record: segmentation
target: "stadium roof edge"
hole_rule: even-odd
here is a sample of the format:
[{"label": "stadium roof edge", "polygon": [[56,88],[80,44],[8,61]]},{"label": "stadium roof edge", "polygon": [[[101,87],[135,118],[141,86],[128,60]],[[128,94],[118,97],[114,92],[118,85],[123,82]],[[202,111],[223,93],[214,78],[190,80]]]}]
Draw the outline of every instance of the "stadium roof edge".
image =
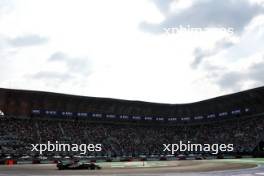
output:
[{"label": "stadium roof edge", "polygon": [[259,91],[263,91],[264,93],[264,86],[260,86],[262,87],[259,87],[242,91],[236,93],[232,93],[212,98],[194,102],[188,103],[177,104],[169,103],[164,103],[150,102],[138,100],[131,100],[114,98],[98,97],[87,96],[70,94],[53,92],[46,91],[32,90],[16,89],[4,88],[0,88],[0,92],[3,91],[18,92],[22,93],[24,92],[31,93],[35,93],[51,95],[55,95],[68,97],[72,97],[90,99],[90,100],[93,99],[99,101],[108,101],[123,102],[141,104],[145,104],[163,106],[186,106],[190,105],[208,103],[213,101],[217,101],[226,100],[226,99],[236,97],[242,95],[240,96],[247,94]]}]

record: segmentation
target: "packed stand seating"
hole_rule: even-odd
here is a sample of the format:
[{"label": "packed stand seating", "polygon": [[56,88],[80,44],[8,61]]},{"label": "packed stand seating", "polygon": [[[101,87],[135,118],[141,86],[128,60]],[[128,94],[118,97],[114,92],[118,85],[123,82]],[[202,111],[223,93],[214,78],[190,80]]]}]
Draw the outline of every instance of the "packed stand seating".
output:
[{"label": "packed stand seating", "polygon": [[134,156],[160,154],[168,154],[163,152],[163,144],[174,143],[178,143],[180,140],[185,142],[190,141],[193,143],[203,144],[207,143],[212,144],[216,143],[233,144],[236,152],[251,152],[261,139],[263,141],[264,127],[264,119],[260,117],[256,118],[240,119],[205,124],[170,126],[151,126],[135,124],[105,124],[86,121],[68,120],[43,120],[31,118],[20,119],[18,118],[0,118],[0,152],[5,153],[16,153],[21,154],[30,153],[30,144],[44,143],[48,141],[54,142],[58,141],[61,143],[76,143],[78,144],[101,143],[103,151],[98,153],[102,156],[108,155],[115,156]]}]

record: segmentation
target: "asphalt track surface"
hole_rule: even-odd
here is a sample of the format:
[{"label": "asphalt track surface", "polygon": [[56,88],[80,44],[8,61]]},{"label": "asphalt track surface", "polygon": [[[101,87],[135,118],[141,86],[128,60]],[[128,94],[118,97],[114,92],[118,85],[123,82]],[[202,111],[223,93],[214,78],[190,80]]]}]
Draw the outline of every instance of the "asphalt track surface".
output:
[{"label": "asphalt track surface", "polygon": [[129,162],[120,164],[112,163],[103,163],[103,170],[57,170],[56,165],[52,164],[33,165],[31,164],[21,165],[5,166],[7,165],[0,166],[0,176],[39,176],[52,175],[56,176],[69,175],[74,176],[93,175],[102,176],[100,175],[117,176],[126,176],[124,175],[133,176],[198,176],[208,176],[212,175],[217,176],[259,176],[264,175],[264,165],[260,164],[244,162],[228,162],[205,160],[203,161],[179,161],[151,162],[146,162],[144,166],[141,165],[141,162]]}]

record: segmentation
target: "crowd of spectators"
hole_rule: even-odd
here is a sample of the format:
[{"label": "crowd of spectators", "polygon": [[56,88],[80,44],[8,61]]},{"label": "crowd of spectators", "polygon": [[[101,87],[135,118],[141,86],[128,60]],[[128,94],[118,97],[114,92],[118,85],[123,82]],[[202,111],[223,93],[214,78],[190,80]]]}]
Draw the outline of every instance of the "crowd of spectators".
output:
[{"label": "crowd of spectators", "polygon": [[169,126],[161,125],[135,124],[124,124],[112,123],[106,124],[86,121],[45,119],[45,120],[30,118],[18,119],[20,118],[0,118],[0,153],[11,153],[30,154],[30,144],[45,143],[49,141],[53,142],[58,141],[62,143],[91,144],[102,144],[102,151],[98,153],[89,153],[94,155],[109,156],[129,156],[150,155],[169,154],[163,152],[163,144],[176,143],[180,141],[202,144],[208,143],[209,144],[217,143],[222,144],[234,144],[235,152],[251,152],[263,138],[264,130],[264,118],[258,117],[253,118],[237,119],[220,122],[215,122],[202,124],[184,125]]}]

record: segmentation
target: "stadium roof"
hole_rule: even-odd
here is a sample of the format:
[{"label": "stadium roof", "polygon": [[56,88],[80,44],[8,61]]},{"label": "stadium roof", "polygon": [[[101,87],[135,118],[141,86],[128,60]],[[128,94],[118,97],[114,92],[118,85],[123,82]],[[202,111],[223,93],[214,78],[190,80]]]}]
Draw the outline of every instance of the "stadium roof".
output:
[{"label": "stadium roof", "polygon": [[[11,114],[15,112],[19,115],[20,111],[28,115],[32,109],[39,109],[52,110],[76,112],[95,112],[113,114],[141,115],[148,116],[162,116],[169,117],[178,116],[184,117],[214,113],[218,113],[222,112],[231,111],[238,109],[242,109],[249,108],[255,111],[262,111],[264,108],[264,87],[260,87],[254,89],[214,98],[197,102],[186,104],[163,104],[139,101],[122,100],[118,99],[104,98],[89,97],[72,95],[48,92],[25,90],[6,89],[2,88],[0,90],[0,109],[6,114]],[[16,111],[11,108],[22,109]]]}]

